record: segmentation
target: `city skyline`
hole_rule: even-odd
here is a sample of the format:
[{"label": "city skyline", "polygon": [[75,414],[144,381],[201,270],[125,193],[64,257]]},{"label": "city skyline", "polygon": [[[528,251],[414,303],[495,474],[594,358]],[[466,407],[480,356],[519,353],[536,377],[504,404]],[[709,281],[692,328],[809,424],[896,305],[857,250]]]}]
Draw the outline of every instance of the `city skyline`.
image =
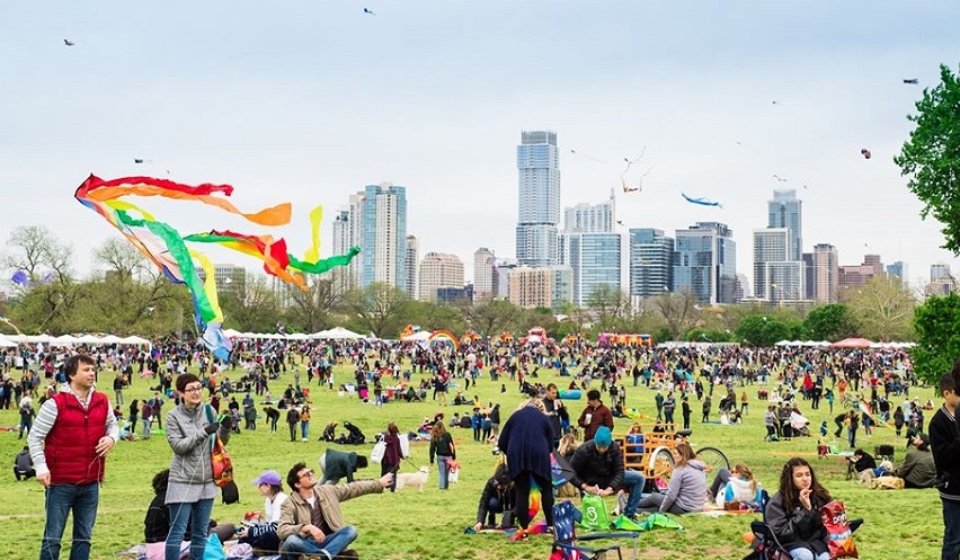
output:
[{"label": "city skyline", "polygon": [[[859,265],[869,253],[909,264],[910,283],[927,279],[930,265],[943,262],[958,270],[958,258],[943,249],[939,223],[919,219],[920,205],[891,161],[912,127],[906,118],[924,88],[936,85],[939,63],[957,69],[960,14],[949,1],[881,6],[832,2],[718,5],[700,0],[684,6],[616,1],[602,9],[571,1],[489,2],[470,6],[419,0],[377,9],[378,17],[365,17],[352,5],[332,3],[281,8],[250,1],[197,5],[175,0],[158,7],[110,1],[82,7],[64,1],[6,6],[0,22],[0,50],[9,53],[0,103],[0,190],[6,219],[0,224],[0,240],[20,225],[45,225],[73,247],[79,272],[92,271],[91,249],[117,234],[72,199],[73,190],[91,171],[104,178],[149,175],[190,183],[229,183],[236,187],[232,202],[247,210],[290,200],[297,211],[292,226],[258,232],[285,236],[292,253],[299,254],[310,244],[306,213],[317,204],[324,205],[321,252],[331,255],[335,212],[357,190],[386,181],[407,187],[407,233],[418,236],[421,251],[457,254],[473,279],[473,251],[486,246],[500,258],[516,257],[518,134],[522,131],[556,131],[562,207],[601,202],[615,188],[620,233],[642,228],[662,229],[668,238],[698,222],[726,223],[739,247],[736,271],[752,276],[751,231],[764,227],[766,204],[773,189],[795,189],[804,202],[803,253],[822,243],[835,246],[840,266]],[[236,220],[187,204],[146,200],[143,206],[182,231],[249,227]],[[210,251],[212,260],[254,270],[259,264],[233,253]],[[699,207],[683,201],[681,194],[719,201],[724,208]],[[547,23],[553,32],[539,37],[525,31]],[[919,86],[903,84],[903,78],[918,78]],[[518,53],[539,53],[534,62]]]}]

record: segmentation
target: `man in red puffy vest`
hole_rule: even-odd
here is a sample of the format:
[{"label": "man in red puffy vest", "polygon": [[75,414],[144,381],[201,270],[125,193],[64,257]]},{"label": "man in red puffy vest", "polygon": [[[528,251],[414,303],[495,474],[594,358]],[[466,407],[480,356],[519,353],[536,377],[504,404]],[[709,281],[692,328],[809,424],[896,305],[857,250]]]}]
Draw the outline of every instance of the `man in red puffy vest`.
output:
[{"label": "man in red puffy vest", "polygon": [[46,489],[46,522],[40,554],[40,560],[55,560],[59,558],[62,537],[68,516],[72,509],[74,520],[70,560],[88,560],[90,553],[92,532],[97,512],[100,484],[103,480],[105,459],[119,438],[119,430],[107,396],[95,390],[95,362],[90,356],[74,355],[69,358],[65,366],[67,382],[58,393],[43,403],[28,437],[30,454],[35,465],[37,479]]}]

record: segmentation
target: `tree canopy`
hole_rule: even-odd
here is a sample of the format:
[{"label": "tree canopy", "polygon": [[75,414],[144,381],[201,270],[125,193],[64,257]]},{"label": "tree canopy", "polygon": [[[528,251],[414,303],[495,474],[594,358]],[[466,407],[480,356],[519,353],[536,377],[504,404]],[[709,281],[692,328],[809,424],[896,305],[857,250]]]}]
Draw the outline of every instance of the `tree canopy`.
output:
[{"label": "tree canopy", "polygon": [[909,351],[914,360],[914,367],[917,377],[936,384],[942,374],[949,372],[960,353],[960,295],[952,293],[945,296],[936,296],[928,298],[923,304],[916,308],[914,325],[917,335],[917,344]]},{"label": "tree canopy", "polygon": [[944,248],[960,255],[960,79],[946,65],[941,65],[941,82],[932,89],[924,89],[922,98],[914,104],[918,113],[906,117],[916,125],[894,161],[901,169],[902,176],[910,176],[908,187],[924,204],[921,214],[923,218],[931,215],[943,225],[942,232],[945,238]]}]

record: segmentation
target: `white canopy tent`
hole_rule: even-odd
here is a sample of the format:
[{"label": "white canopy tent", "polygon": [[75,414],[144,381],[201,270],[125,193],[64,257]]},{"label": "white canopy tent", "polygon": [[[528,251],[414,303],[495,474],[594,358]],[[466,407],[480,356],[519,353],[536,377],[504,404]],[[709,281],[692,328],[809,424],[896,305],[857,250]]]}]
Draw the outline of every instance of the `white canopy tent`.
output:
[{"label": "white canopy tent", "polygon": [[51,345],[56,346],[70,346],[78,342],[78,338],[68,334],[67,334],[56,337],[52,340]]},{"label": "white canopy tent", "polygon": [[339,340],[352,339],[366,339],[364,335],[356,333],[347,329],[338,326],[323,332],[324,336],[318,338]]},{"label": "white canopy tent", "polygon": [[8,348],[17,347],[18,345],[17,343],[2,336],[0,336],[0,348]]},{"label": "white canopy tent", "polygon": [[401,338],[401,342],[424,342],[428,340],[433,334],[429,331],[420,331],[409,336]]}]

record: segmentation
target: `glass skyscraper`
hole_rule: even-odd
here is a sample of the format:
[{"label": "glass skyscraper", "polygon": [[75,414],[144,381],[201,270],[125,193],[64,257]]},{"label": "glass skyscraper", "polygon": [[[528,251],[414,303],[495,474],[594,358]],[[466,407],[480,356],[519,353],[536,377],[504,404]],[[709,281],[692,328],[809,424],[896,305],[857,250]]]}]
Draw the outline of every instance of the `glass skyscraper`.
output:
[{"label": "glass skyscraper", "polygon": [[737,286],[736,263],[736,245],[732,237],[732,231],[724,224],[713,222],[699,222],[686,230],[677,230],[674,260],[674,291],[690,291],[698,302],[711,304],[724,303],[736,303]]},{"label": "glass skyscraper", "polygon": [[802,202],[796,198],[796,190],[773,190],[773,200],[768,201],[768,228],[787,228],[789,237],[788,253],[785,260],[798,261],[802,260],[802,239],[801,220],[802,216],[801,207]]},{"label": "glass skyscraper", "polygon": [[378,185],[367,185],[363,193],[362,208],[362,230],[360,287],[366,287],[375,282],[385,283],[399,288],[405,291],[407,287],[406,278],[406,242],[407,230],[406,226],[407,210],[405,187],[386,183]]},{"label": "glass skyscraper", "polygon": [[616,233],[564,233],[563,238],[563,249],[562,264],[572,268],[572,298],[574,303],[581,306],[587,305],[592,293],[602,286],[608,286],[613,293],[619,294],[621,287],[621,236]]},{"label": "glass skyscraper", "polygon": [[655,296],[674,289],[673,268],[673,255],[675,247],[675,243],[673,238],[665,236],[662,230],[650,228],[635,228],[629,230],[629,283],[631,296],[648,297]]},{"label": "glass skyscraper", "polygon": [[518,219],[516,230],[516,256],[519,264],[530,266],[548,266],[557,264],[559,259],[558,242],[558,226],[560,218],[560,182],[559,159],[556,133],[549,131],[522,131],[521,143],[517,148],[517,162],[519,178]]}]

